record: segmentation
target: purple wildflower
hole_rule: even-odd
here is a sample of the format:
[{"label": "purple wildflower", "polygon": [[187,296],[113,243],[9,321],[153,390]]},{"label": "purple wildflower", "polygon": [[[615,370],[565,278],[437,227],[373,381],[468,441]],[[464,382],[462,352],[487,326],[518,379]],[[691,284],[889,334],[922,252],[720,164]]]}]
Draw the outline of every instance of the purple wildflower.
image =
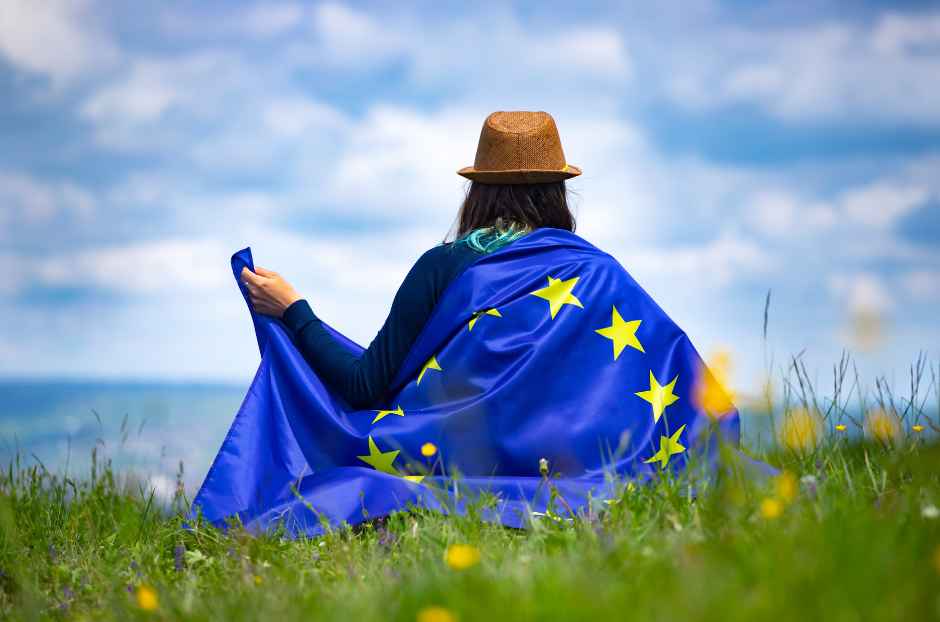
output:
[{"label": "purple wildflower", "polygon": [[813,481],[808,483],[808,491],[811,495],[815,496],[817,492],[817,486],[816,482]]},{"label": "purple wildflower", "polygon": [[182,561],[184,553],[184,548],[179,544],[174,550],[174,560],[175,568],[177,572],[183,572],[183,565]]},{"label": "purple wildflower", "polygon": [[311,561],[316,561],[321,557],[317,554],[313,554],[311,559],[313,560]]},{"label": "purple wildflower", "polygon": [[395,535],[390,533],[384,528],[380,528],[376,531],[383,536],[379,538],[378,541],[380,545],[385,545],[386,549],[386,552],[389,552],[392,544],[393,544],[395,539]]},{"label": "purple wildflower", "polygon": [[50,556],[52,564],[53,563],[55,563],[57,559],[57,552],[52,543],[50,542],[47,546]]},{"label": "purple wildflower", "polygon": [[62,585],[64,596],[66,601],[71,600],[72,600],[75,596],[74,592],[66,585]]},{"label": "purple wildflower", "polygon": [[816,468],[821,468],[822,466],[822,465],[819,461],[815,461],[815,464]]},{"label": "purple wildflower", "polygon": [[9,578],[9,574],[5,572],[1,567],[0,570],[0,578],[5,579]]},{"label": "purple wildflower", "polygon": [[84,591],[86,587],[87,581],[87,575],[83,574],[81,578],[81,590]]},{"label": "purple wildflower", "polygon": [[133,586],[130,584],[128,584],[126,590],[129,593],[133,593]]},{"label": "purple wildflower", "polygon": [[136,570],[140,567],[139,566],[136,561],[132,561],[130,565],[131,569]]}]

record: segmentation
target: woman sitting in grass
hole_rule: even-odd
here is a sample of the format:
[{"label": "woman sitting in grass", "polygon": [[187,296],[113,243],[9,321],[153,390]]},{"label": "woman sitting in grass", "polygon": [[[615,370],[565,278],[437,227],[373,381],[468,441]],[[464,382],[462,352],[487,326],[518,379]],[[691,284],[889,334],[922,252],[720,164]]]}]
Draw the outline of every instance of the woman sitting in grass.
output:
[{"label": "woman sitting in grass", "polygon": [[711,378],[688,339],[614,259],[574,234],[575,222],[568,206],[565,180],[582,173],[566,162],[553,118],[544,112],[498,112],[486,118],[474,165],[457,172],[472,181],[457,217],[455,240],[427,251],[412,268],[397,294],[385,325],[366,350],[326,326],[294,289],[276,273],[254,267],[249,248],[233,256],[233,269],[253,310],[262,361],[249,394],[194,504],[194,510],[217,524],[234,515],[258,530],[281,526],[292,534],[316,535],[343,522],[354,523],[413,505],[461,512],[469,498],[487,494],[481,518],[519,527],[536,515],[595,511],[592,504],[617,501],[628,487],[686,467],[694,456],[711,466],[719,437],[738,444],[738,412]]}]

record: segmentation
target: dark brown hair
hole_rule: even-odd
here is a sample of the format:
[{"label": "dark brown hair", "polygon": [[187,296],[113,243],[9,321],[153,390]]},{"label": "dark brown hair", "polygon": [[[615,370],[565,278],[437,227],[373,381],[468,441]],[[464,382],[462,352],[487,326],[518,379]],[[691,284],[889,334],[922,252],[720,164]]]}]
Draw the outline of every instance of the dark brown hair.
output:
[{"label": "dark brown hair", "polygon": [[514,224],[519,229],[526,228],[533,230],[545,227],[556,228],[574,232],[577,224],[568,204],[568,192],[564,181],[546,183],[526,184],[490,184],[471,182],[451,232],[455,239],[460,239],[475,230],[492,227],[509,228]]}]

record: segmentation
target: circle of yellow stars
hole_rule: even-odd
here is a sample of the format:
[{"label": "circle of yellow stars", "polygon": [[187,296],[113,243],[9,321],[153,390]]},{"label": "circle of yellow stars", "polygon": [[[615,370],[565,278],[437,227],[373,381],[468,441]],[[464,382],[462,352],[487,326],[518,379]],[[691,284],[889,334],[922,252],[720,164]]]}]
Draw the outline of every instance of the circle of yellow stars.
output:
[{"label": "circle of yellow stars", "polygon": [[[616,305],[612,305],[611,326],[595,329],[596,333],[612,341],[613,357],[615,362],[627,346],[646,353],[636,334],[643,320],[624,320],[618,311]],[[573,292],[580,277],[574,277],[566,280],[556,279],[548,275],[548,286],[530,293],[534,296],[547,300],[552,321],[566,304],[583,309],[583,305]],[[650,386],[648,390],[636,392],[637,396],[650,403],[655,424],[659,420],[666,408],[681,398],[673,392],[678,379],[678,375],[665,385],[661,385],[651,369],[649,376]],[[357,457],[379,471],[393,475],[400,476],[393,464],[401,450],[381,452],[370,435],[368,436],[369,455]],[[687,450],[678,440],[686,426],[682,425],[672,436],[661,436],[659,450],[646,463],[660,462],[662,470],[667,466],[670,457]],[[468,331],[472,331],[476,323],[485,316],[503,317],[495,307],[472,312],[468,325]],[[434,354],[422,367],[417,376],[417,387],[429,370],[443,371]],[[377,410],[373,425],[388,415],[406,416],[400,404],[396,410]],[[420,482],[424,476],[403,476],[409,481]]]}]

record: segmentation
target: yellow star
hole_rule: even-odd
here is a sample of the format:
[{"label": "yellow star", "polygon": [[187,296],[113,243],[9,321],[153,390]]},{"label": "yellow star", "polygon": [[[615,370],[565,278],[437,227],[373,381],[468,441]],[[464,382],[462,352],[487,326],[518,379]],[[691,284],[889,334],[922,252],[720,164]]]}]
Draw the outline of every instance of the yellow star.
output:
[{"label": "yellow star", "polygon": [[666,407],[680,398],[672,393],[678,376],[665,387],[661,386],[655,378],[652,371],[650,371],[650,390],[634,393],[638,396],[651,403],[653,407],[654,421],[658,421]]},{"label": "yellow star", "polygon": [[397,410],[377,410],[378,414],[373,421],[373,425],[375,423],[387,415],[392,414],[404,416],[404,412],[399,405]]},{"label": "yellow star", "polygon": [[565,281],[548,276],[549,286],[531,293],[533,295],[548,300],[550,304],[551,314],[553,320],[563,304],[571,304],[583,308],[582,304],[571,292],[580,277],[576,277]]},{"label": "yellow star", "polygon": [[618,358],[623,349],[628,345],[637,349],[645,353],[642,346],[636,337],[635,333],[639,326],[642,320],[638,320],[626,322],[620,316],[615,306],[613,306],[612,325],[595,331],[599,334],[613,341],[614,355],[614,361]]},{"label": "yellow star", "polygon": [[378,471],[394,475],[399,475],[392,465],[400,450],[396,450],[383,453],[379,451],[371,436],[368,437],[370,455],[366,456],[356,456],[360,459],[374,467]]},{"label": "yellow star", "polygon": [[426,363],[425,363],[420,372],[418,378],[416,385],[419,385],[422,378],[425,373],[428,369],[442,370],[436,360],[436,354]]},{"label": "yellow star", "polygon": [[654,456],[645,462],[648,464],[657,461],[661,461],[661,469],[665,469],[670,456],[684,452],[687,449],[678,442],[678,438],[685,426],[684,424],[672,437],[661,436],[660,449]]},{"label": "yellow star", "polygon": [[469,330],[471,330],[479,317],[485,314],[493,315],[498,317],[502,317],[501,316],[497,309],[493,308],[488,310],[474,312],[472,318],[469,322]]}]

